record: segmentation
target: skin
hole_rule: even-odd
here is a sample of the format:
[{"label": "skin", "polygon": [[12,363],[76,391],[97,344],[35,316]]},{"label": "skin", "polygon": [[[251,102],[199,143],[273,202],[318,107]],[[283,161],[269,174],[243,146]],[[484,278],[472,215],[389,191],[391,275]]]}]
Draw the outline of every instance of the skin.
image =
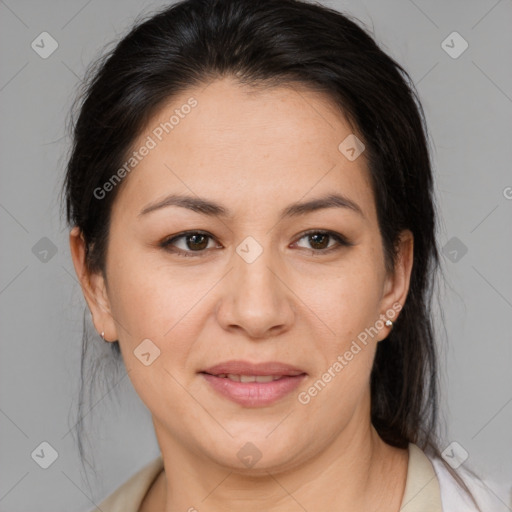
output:
[{"label": "skin", "polygon": [[[139,148],[153,129],[193,96],[199,103],[125,178],[113,207],[105,275],[89,273],[84,264],[84,242],[77,227],[70,232],[71,255],[98,332],[104,331],[106,340],[118,340],[132,384],[151,413],[165,468],[147,494],[141,510],[148,511],[254,511],[336,510],[398,512],[406,481],[408,452],[385,444],[370,422],[370,373],[377,343],[389,335],[389,327],[383,326],[368,344],[305,406],[296,397],[319,379],[364,329],[372,325],[396,304],[405,304],[413,259],[412,233],[403,231],[394,272],[387,273],[365,154],[350,162],[337,147],[353,130],[325,95],[294,86],[256,91],[227,78],[187,91],[159,110],[132,147]],[[301,388],[268,407],[243,407],[217,394],[198,372],[214,364],[232,359],[286,362],[308,373]],[[172,193],[214,200],[233,212],[233,218],[212,217],[173,205],[138,217],[140,210]],[[292,203],[318,198],[336,190],[361,207],[362,215],[349,208],[325,208],[293,218],[279,219],[280,211]],[[160,241],[189,229],[210,233],[207,248],[186,258],[159,246]],[[310,229],[329,230],[344,235],[353,245],[322,254],[322,248],[337,245],[330,237],[316,245],[303,232]],[[147,337],[160,349],[160,356],[147,367],[132,352]],[[249,265],[235,249],[249,235],[262,247],[263,253]],[[247,441],[253,443],[263,456],[251,469],[245,466],[236,454]],[[183,238],[174,243],[179,250],[193,252],[197,246]]]}]

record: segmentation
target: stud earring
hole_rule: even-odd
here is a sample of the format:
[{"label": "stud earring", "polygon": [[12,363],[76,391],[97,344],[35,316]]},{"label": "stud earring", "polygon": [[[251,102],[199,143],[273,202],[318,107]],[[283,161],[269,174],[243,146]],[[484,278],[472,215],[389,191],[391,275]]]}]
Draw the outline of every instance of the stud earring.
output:
[{"label": "stud earring", "polygon": [[385,323],[385,324],[387,327],[391,327],[392,329],[393,325],[393,322],[391,320],[387,319]]},{"label": "stud earring", "polygon": [[104,333],[105,335],[104,331],[101,332],[101,336],[103,340],[104,342],[105,340]]}]

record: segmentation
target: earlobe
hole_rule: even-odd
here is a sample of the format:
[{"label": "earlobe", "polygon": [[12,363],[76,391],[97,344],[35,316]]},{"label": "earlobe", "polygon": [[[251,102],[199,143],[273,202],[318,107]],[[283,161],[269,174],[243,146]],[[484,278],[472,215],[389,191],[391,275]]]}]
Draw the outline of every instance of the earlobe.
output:
[{"label": "earlobe", "polygon": [[87,267],[86,260],[85,240],[83,234],[76,225],[71,231],[69,237],[71,254],[74,267],[81,286],[82,291],[88,305],[96,330],[100,333],[105,333],[102,337],[106,340],[118,340],[116,327],[112,315],[110,305],[106,288],[104,276],[99,272],[91,273]]}]

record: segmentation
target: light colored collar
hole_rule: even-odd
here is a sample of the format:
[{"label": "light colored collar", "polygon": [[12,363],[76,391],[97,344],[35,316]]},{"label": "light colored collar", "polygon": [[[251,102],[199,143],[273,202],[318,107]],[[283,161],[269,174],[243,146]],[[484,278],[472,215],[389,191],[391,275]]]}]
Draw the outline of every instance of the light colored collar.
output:
[{"label": "light colored collar", "polygon": [[147,464],[124,483],[104,500],[93,512],[138,512],[144,498],[146,494],[160,473],[164,468],[162,456],[160,454],[158,457]]},{"label": "light colored collar", "polygon": [[413,443],[409,443],[408,449],[409,455],[409,460],[405,490],[400,509],[400,512],[423,512],[427,510],[430,512],[442,512],[441,496],[439,482],[431,462],[422,450]]},{"label": "light colored collar", "polygon": [[[442,512],[440,489],[437,477],[429,458],[425,455],[421,449],[414,444],[410,443],[408,448],[409,458],[406,484],[400,512]],[[104,500],[94,512],[138,512],[141,504],[147,492],[160,473],[164,468],[162,456],[161,455],[146,465]]]}]

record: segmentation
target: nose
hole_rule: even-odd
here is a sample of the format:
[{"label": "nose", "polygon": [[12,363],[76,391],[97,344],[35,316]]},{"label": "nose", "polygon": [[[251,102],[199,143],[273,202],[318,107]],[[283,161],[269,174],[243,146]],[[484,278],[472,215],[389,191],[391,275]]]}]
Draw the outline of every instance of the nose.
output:
[{"label": "nose", "polygon": [[273,256],[271,249],[266,248],[256,260],[249,263],[237,254],[234,254],[234,267],[226,277],[225,287],[216,310],[218,323],[226,330],[231,331],[239,330],[244,332],[247,337],[254,339],[262,339],[277,335],[290,329],[295,317],[294,296],[292,291],[286,284],[285,273],[277,258]]}]

